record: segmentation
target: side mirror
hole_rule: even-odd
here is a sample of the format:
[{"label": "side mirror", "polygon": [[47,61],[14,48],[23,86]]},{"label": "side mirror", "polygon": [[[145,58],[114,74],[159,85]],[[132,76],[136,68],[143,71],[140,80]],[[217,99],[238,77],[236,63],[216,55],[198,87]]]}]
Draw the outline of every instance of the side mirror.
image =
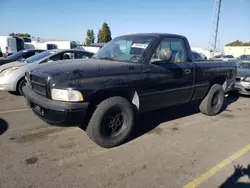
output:
[{"label": "side mirror", "polygon": [[49,60],[48,63],[51,62],[55,62],[53,60]]},{"label": "side mirror", "polygon": [[157,54],[158,58],[162,60],[167,61],[171,60],[172,56],[172,54],[171,50],[164,49],[160,49],[162,50],[159,50]]}]

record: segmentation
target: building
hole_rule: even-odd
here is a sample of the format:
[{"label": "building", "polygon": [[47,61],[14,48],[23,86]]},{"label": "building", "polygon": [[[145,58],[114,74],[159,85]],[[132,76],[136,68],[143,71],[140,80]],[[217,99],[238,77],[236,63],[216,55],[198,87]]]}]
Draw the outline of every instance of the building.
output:
[{"label": "building", "polygon": [[249,55],[250,53],[250,46],[226,46],[225,45],[224,50],[225,55],[232,55],[236,58],[237,58],[242,55]]}]

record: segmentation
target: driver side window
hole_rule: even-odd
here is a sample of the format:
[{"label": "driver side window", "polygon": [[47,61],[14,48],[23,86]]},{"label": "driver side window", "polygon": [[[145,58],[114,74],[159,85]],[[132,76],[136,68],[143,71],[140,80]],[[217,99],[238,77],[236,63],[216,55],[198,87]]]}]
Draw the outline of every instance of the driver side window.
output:
[{"label": "driver side window", "polygon": [[[186,57],[185,50],[183,43],[181,39],[173,39],[167,38],[163,40],[158,46],[150,61],[152,63],[182,63],[186,61]],[[164,54],[168,54],[166,53],[171,53],[171,57],[169,60],[165,60],[164,55]]]},{"label": "driver side window", "polygon": [[49,60],[55,61],[64,60],[70,59],[74,59],[74,55],[73,52],[62,52],[60,53],[55,55],[49,58]]}]

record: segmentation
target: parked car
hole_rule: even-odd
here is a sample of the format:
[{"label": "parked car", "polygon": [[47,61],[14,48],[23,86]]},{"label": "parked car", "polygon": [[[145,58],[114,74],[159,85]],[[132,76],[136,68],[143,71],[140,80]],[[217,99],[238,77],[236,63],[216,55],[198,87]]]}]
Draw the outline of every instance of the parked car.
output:
[{"label": "parked car", "polygon": [[201,100],[200,107],[201,112],[207,115],[212,116],[218,114],[222,109],[224,101],[224,92],[230,90],[235,82],[236,74],[236,62],[226,62],[206,61],[201,63],[192,61],[192,53],[188,41],[184,36],[169,34],[136,34],[117,37],[107,44],[90,59],[67,62],[58,62],[35,69],[26,73],[27,84],[23,89],[25,97],[30,107],[36,115],[49,124],[68,125],[81,125],[87,123],[86,131],[88,135],[94,142],[103,147],[110,148],[121,144],[130,136],[134,123],[135,113],[141,113],[146,111],[150,111],[195,100]]},{"label": "parked car", "polygon": [[1,45],[0,47],[0,57],[3,57],[3,52],[2,54]]},{"label": "parked car", "polygon": [[192,51],[192,59],[195,61],[204,61],[204,60],[200,54],[194,51]]},{"label": "parked car", "polygon": [[219,56],[215,56],[213,59],[213,60],[220,61],[233,61],[237,60],[233,57],[235,56],[229,55],[217,55]]},{"label": "parked car", "polygon": [[30,43],[27,45],[34,45],[34,48],[37,49],[50,50],[54,49],[58,49],[57,45],[50,43],[34,43],[36,44],[32,43],[34,44]]},{"label": "parked car", "polygon": [[95,53],[99,51],[106,43],[93,43],[89,45],[79,45],[78,48],[81,48],[87,51],[89,51]]},{"label": "parked car", "polygon": [[44,51],[45,50],[24,50],[17,52],[5,58],[0,58],[0,65],[1,65],[12,62],[16,61],[20,61],[30,57]]},{"label": "parked car", "polygon": [[239,59],[242,60],[240,59],[250,58],[250,55],[242,55],[237,59]]},{"label": "parked car", "polygon": [[250,58],[244,58],[246,59],[239,60],[237,63],[237,75],[235,85],[235,89],[241,94],[246,95],[250,95]]},{"label": "parked car", "polygon": [[78,47],[78,45],[76,41],[47,41],[43,43],[47,44],[51,44],[55,45],[58,49],[74,49]]},{"label": "parked car", "polygon": [[6,57],[12,54],[17,52],[17,50],[16,39],[14,37],[10,36],[0,36],[0,44],[1,50],[3,54],[4,57]]},{"label": "parked car", "polygon": [[25,76],[25,72],[33,69],[40,66],[43,66],[48,63],[54,61],[72,59],[89,58],[94,54],[92,53],[80,50],[49,50],[30,57],[22,61],[18,61],[10,63],[0,66],[0,90],[15,92],[19,94],[23,94],[23,87],[26,83]]}]

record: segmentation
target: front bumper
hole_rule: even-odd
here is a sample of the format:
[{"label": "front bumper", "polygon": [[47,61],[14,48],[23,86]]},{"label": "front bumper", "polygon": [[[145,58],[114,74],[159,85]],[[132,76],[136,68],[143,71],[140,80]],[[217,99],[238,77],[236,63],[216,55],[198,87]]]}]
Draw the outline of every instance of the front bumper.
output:
[{"label": "front bumper", "polygon": [[16,83],[14,82],[12,77],[10,76],[12,75],[9,75],[5,76],[0,76],[0,90],[5,91],[16,91]]},{"label": "front bumper", "polygon": [[249,82],[241,81],[237,81],[239,82],[235,82],[234,86],[234,90],[236,90],[241,94],[246,95],[250,95],[250,84]]},{"label": "front bumper", "polygon": [[53,125],[67,126],[74,125],[81,125],[83,122],[86,115],[89,104],[90,103],[84,102],[73,103],[71,102],[65,102],[57,101],[46,98],[41,95],[38,94],[31,89],[27,86],[23,87],[24,96],[26,99],[28,105],[34,113],[36,115],[41,119],[46,122]]}]

